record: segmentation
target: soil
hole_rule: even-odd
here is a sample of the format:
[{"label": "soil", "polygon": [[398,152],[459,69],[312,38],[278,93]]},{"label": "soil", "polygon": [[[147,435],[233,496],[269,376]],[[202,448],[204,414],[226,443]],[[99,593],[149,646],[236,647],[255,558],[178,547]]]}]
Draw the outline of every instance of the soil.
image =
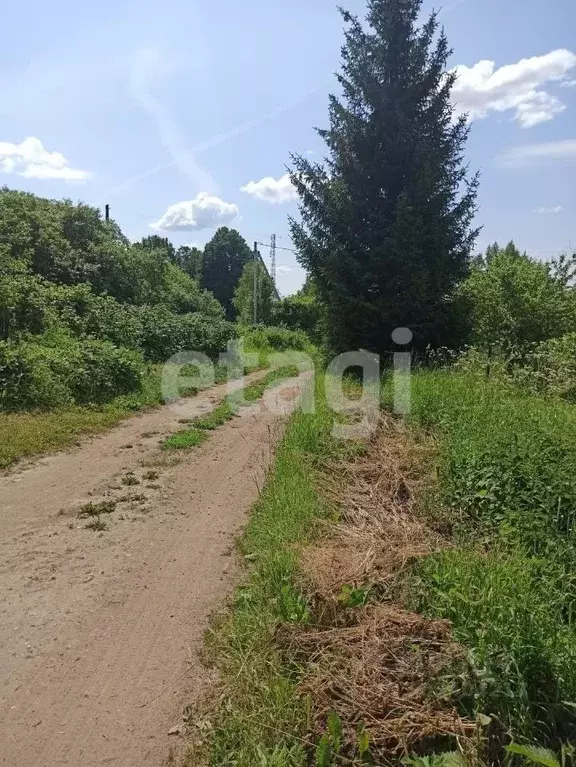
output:
[{"label": "soil", "polygon": [[[159,766],[171,761],[170,753],[179,749],[183,707],[193,701],[209,681],[198,657],[211,612],[222,605],[239,575],[233,544],[262,485],[285,417],[258,402],[215,431],[202,446],[176,454],[160,450],[161,439],[182,427],[181,420],[208,412],[226,395],[222,385],[181,403],[136,416],[105,434],[86,441],[71,452],[58,453],[20,467],[0,477],[0,753],[0,764],[36,767],[110,765],[117,767]],[[85,527],[93,518],[78,517],[85,504],[108,501],[115,511],[99,515],[106,528],[100,532]],[[279,386],[274,396],[286,413],[294,404],[298,387],[293,380]],[[263,373],[246,377],[256,381]]]}]

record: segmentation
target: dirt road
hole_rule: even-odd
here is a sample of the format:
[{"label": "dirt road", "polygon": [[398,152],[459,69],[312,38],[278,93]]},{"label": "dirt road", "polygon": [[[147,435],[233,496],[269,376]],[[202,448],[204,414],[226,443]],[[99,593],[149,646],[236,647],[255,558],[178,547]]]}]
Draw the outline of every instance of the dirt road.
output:
[{"label": "dirt road", "polygon": [[[167,734],[182,721],[182,707],[197,694],[205,675],[196,657],[211,613],[230,591],[236,573],[231,545],[259,491],[282,420],[258,403],[213,433],[204,445],[180,456],[178,464],[168,465],[158,446],[159,439],[178,428],[180,419],[211,410],[225,394],[223,387],[214,387],[175,409],[165,408],[136,417],[100,437],[89,440],[73,452],[57,454],[0,478],[0,763],[16,767],[52,767],[56,765],[133,767],[162,765],[179,736]],[[107,528],[103,533],[87,529],[77,513],[82,504],[103,499],[118,501],[114,513],[105,515]],[[295,400],[294,381],[278,386],[277,397],[286,402]]]}]

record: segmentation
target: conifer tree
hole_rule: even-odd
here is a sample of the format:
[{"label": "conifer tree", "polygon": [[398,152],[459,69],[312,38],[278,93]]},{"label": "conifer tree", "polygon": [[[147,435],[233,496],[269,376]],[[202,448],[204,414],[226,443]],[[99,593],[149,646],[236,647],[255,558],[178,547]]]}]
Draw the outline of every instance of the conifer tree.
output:
[{"label": "conifer tree", "polygon": [[466,116],[455,117],[449,96],[456,76],[446,68],[451,51],[435,12],[420,29],[416,24],[422,0],[369,0],[366,26],[349,13],[342,11],[346,27],[339,81],[343,95],[329,97],[329,128],[317,131],[329,148],[325,164],[313,163],[300,156],[293,156],[292,181],[300,196],[301,222],[291,220],[292,235],[299,252],[299,260],[314,280],[325,311],[328,346],[335,351],[365,348],[382,354],[392,346],[391,332],[402,325],[411,328],[416,346],[451,343],[456,326],[452,299],[456,285],[466,276],[477,230],[473,230],[478,177],[469,175],[462,155],[468,133]]}]

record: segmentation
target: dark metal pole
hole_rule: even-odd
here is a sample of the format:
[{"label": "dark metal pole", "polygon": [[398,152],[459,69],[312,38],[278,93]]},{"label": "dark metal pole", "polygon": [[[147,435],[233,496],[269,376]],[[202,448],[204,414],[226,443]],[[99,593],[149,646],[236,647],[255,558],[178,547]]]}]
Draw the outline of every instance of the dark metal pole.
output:
[{"label": "dark metal pole", "polygon": [[258,266],[258,244],[259,243],[255,242],[253,256],[254,254],[253,263],[253,324],[256,325],[257,323],[257,296],[258,280],[257,276]]}]

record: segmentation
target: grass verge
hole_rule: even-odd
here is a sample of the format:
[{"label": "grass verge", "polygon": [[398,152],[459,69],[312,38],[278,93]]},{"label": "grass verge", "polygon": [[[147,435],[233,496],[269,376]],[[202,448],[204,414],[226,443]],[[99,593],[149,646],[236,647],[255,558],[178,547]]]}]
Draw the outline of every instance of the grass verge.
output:
[{"label": "grass verge", "polygon": [[186,763],[190,767],[205,758],[213,765],[234,765],[241,767],[260,765],[295,766],[305,764],[305,737],[308,720],[305,701],[296,694],[298,670],[287,663],[274,637],[279,624],[305,622],[308,618],[308,607],[298,587],[298,556],[295,547],[313,538],[317,521],[330,515],[330,508],[315,489],[314,474],[319,464],[338,449],[331,437],[332,417],[325,405],[320,388],[317,393],[317,410],[315,414],[298,413],[293,416],[276,454],[275,464],[239,544],[240,549],[251,568],[242,586],[236,591],[231,609],[212,629],[208,637],[208,653],[218,669],[222,682],[223,698],[206,737],[188,756]]}]

